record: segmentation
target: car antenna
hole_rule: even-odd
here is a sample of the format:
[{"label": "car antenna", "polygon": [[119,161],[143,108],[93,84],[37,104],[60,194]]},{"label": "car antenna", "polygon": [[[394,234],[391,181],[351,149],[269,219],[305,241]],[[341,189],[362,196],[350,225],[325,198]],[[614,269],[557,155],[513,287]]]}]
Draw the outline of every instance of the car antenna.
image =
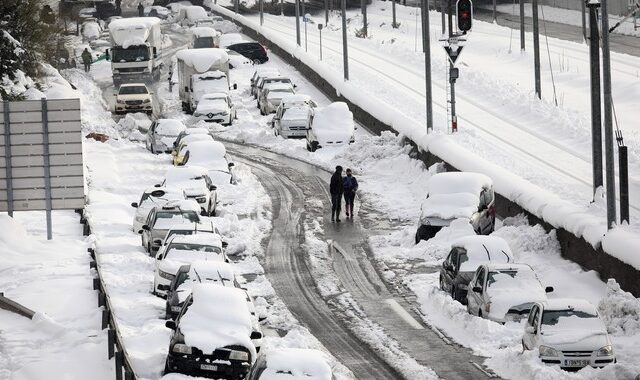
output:
[{"label": "car antenna", "polygon": [[487,245],[483,244],[482,245],[485,250],[487,254],[489,262],[491,259],[491,257],[489,251],[486,246]]}]

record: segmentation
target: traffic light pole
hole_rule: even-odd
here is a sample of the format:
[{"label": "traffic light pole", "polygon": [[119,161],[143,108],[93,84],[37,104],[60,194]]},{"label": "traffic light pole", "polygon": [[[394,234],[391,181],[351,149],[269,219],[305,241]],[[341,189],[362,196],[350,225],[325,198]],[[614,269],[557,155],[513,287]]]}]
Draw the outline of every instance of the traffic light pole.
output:
[{"label": "traffic light pole", "polygon": [[526,0],[519,0],[520,14],[520,37],[521,51],[525,51],[525,28],[524,1]]},{"label": "traffic light pole", "polygon": [[347,34],[346,11],[346,0],[341,0],[342,27],[343,47],[343,61],[344,79],[345,81],[349,80],[348,56]]},{"label": "traffic light pole", "polygon": [[593,198],[595,202],[595,195],[598,188],[603,186],[602,138],[600,83],[599,32],[597,16],[597,10],[600,6],[599,2],[586,0],[589,13],[589,26],[590,36],[589,40],[590,44],[590,76],[591,98],[591,121],[592,143],[592,160]]},{"label": "traffic light pole", "polygon": [[[449,61],[450,65],[449,64],[450,90],[451,119],[452,126],[451,124],[452,131],[457,131],[457,123],[455,93],[455,79],[451,79],[451,74],[454,70],[454,66],[453,62]],[[448,17],[449,39],[451,40],[453,37],[453,23],[452,4],[452,0],[448,0]]]},{"label": "traffic light pole", "polygon": [[301,46],[300,25],[300,5],[299,0],[295,0],[295,14],[296,22],[295,20],[296,32],[296,42],[298,46]]}]

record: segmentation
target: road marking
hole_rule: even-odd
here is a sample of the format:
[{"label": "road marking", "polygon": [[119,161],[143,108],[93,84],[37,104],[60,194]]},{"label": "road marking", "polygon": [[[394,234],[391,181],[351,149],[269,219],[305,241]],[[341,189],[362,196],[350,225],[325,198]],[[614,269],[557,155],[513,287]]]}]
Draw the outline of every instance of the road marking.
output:
[{"label": "road marking", "polygon": [[403,308],[393,299],[385,299],[384,303],[385,301],[392,309],[395,312],[412,327],[419,330],[424,329],[424,327],[416,320]]},{"label": "road marking", "polygon": [[496,376],[496,375],[487,371],[480,365],[479,364],[472,361],[469,362],[479,370],[484,373],[487,377],[491,378],[495,378]]}]

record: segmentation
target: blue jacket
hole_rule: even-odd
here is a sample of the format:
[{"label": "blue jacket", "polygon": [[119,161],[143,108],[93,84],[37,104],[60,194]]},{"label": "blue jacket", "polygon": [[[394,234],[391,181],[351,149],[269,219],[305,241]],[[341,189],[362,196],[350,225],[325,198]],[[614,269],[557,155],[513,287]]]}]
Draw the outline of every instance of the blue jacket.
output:
[{"label": "blue jacket", "polygon": [[350,176],[345,176],[343,179],[343,188],[345,193],[348,192],[355,192],[358,188],[358,183],[355,177],[354,176],[348,177]]}]

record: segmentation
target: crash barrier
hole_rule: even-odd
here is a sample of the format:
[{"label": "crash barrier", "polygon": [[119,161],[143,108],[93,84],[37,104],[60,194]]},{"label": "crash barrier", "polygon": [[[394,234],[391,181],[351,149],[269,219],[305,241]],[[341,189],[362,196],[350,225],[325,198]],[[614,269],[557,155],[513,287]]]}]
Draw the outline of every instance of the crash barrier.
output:
[{"label": "crash barrier", "polygon": [[[640,271],[605,252],[601,246],[595,248],[582,237],[578,237],[563,228],[557,228],[523,208],[519,205],[500,194],[496,193],[496,213],[503,218],[524,214],[532,225],[539,224],[548,232],[554,229],[561,248],[561,253],[563,257],[580,265],[587,270],[595,270],[603,281],[613,277],[625,291],[631,292],[635,297],[640,297]],[[291,65],[330,99],[347,103],[356,120],[370,131],[379,135],[384,131],[389,131],[397,135],[398,132],[340,94],[329,82],[300,60],[276,44],[267,39],[257,31],[243,23],[237,23],[243,33],[261,43],[287,63]],[[405,137],[405,143],[412,145],[412,155],[424,162],[428,167],[436,163],[444,163],[447,171],[458,171],[460,170],[432,153],[423,150],[411,140]],[[235,22],[233,18],[212,10],[227,20]]]},{"label": "crash barrier", "polygon": [[4,296],[4,293],[0,293],[0,308],[20,315],[28,318],[33,319],[35,312],[24,306]]},{"label": "crash barrier", "polygon": [[[97,276],[93,280],[93,289],[98,291],[98,306],[102,308],[102,330],[107,329],[108,339],[108,360],[115,358],[115,380],[137,380],[138,378],[134,372],[129,358],[126,349],[123,344],[121,335],[113,310],[110,298],[105,288],[103,283],[99,260],[95,248],[88,248],[88,252],[90,256],[90,268],[95,270]],[[81,220],[85,227],[86,235],[91,234],[91,228],[86,218],[83,216]]]}]

